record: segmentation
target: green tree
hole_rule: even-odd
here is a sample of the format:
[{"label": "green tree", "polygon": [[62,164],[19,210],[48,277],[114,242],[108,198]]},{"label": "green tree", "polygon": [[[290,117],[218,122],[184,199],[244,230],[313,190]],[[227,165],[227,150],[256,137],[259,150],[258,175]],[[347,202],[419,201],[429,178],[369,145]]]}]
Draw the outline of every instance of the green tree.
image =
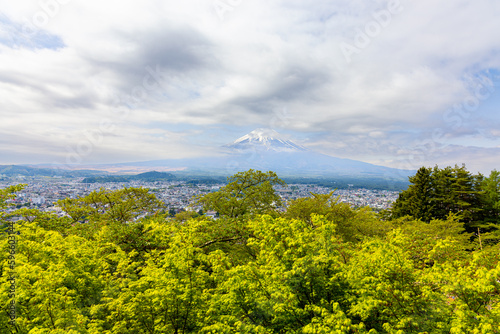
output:
[{"label": "green tree", "polygon": [[206,332],[218,330],[222,332],[289,333],[313,332],[317,329],[334,328],[340,333],[349,333],[362,328],[348,318],[345,313],[347,305],[348,286],[343,275],[345,247],[336,236],[335,224],[314,214],[310,222],[295,219],[279,218],[264,215],[248,222],[254,236],[247,243],[256,249],[254,260],[244,264],[232,266],[221,253],[213,255],[216,259],[213,269],[218,286],[207,314],[211,321],[205,329]]},{"label": "green tree", "polygon": [[[493,263],[489,251],[480,251],[469,254],[465,261],[448,261],[432,268],[428,273],[431,280],[439,284],[435,289],[447,298],[447,322],[451,328],[450,333],[498,333],[500,329],[500,283],[498,279],[500,275],[500,264],[497,259]],[[498,247],[495,251],[498,258]]]},{"label": "green tree", "polygon": [[[2,275],[0,275],[0,289],[1,301],[0,324],[6,325],[0,331],[4,333],[86,333],[87,326],[91,320],[90,310],[92,306],[101,303],[104,289],[108,283],[107,276],[116,269],[113,262],[120,250],[112,245],[98,245],[91,241],[75,236],[69,236],[65,237],[54,231],[48,231],[38,226],[36,222],[26,222],[18,226],[19,235],[17,235],[14,275],[15,281],[15,294],[9,299],[9,290],[12,284],[9,280],[7,264],[4,254],[0,254],[0,262],[2,266]],[[8,313],[10,300],[15,300],[16,308],[16,322],[14,327],[4,318]],[[1,240],[1,249],[5,249],[5,240]]]},{"label": "green tree", "polygon": [[466,229],[470,232],[471,224],[477,218],[477,214],[480,210],[480,203],[478,202],[479,186],[476,177],[466,170],[465,166],[460,167],[456,166],[454,168],[448,167],[441,169],[435,167],[433,171],[435,194],[433,200],[435,206],[432,217],[435,219],[445,219],[450,212],[461,214],[461,219],[465,224]]},{"label": "green tree", "polygon": [[483,178],[481,182],[481,189],[480,198],[482,205],[480,215],[480,219],[476,221],[474,227],[477,227],[477,232],[481,234],[482,239],[488,242],[498,242],[500,239],[500,172],[493,170],[488,177]]},{"label": "green tree", "polygon": [[7,201],[14,199],[17,195],[15,193],[20,191],[27,185],[23,184],[19,184],[19,185],[10,186],[6,188],[2,189],[0,189],[0,225],[4,223],[5,223],[6,214],[5,209],[13,205]]},{"label": "green tree", "polygon": [[228,178],[228,184],[216,192],[204,195],[198,196],[196,200],[198,204],[202,205],[205,211],[212,210],[216,211],[222,216],[233,218],[241,217],[248,214],[251,215],[270,213],[282,205],[281,197],[275,191],[273,185],[280,185],[285,186],[286,184],[283,180],[279,179],[275,172],[269,171],[265,173],[251,169],[245,172],[240,172]]},{"label": "green tree", "polygon": [[154,215],[162,210],[163,204],[158,200],[154,194],[149,193],[149,190],[145,188],[126,188],[112,191],[101,188],[100,190],[91,192],[90,194],[84,197],[74,199],[68,198],[58,201],[57,205],[70,216],[73,222],[80,222],[106,220],[114,221],[123,223],[131,221],[141,216],[148,215]]},{"label": "green tree", "polygon": [[[398,229],[405,235],[407,242],[405,247],[411,255],[411,259],[414,263],[414,266],[419,269],[431,267],[438,261],[445,259],[450,261],[455,260],[460,261],[464,259],[463,255],[465,251],[474,248],[470,241],[472,234],[466,233],[463,222],[460,221],[457,214],[451,214],[444,220],[434,219],[429,223],[406,216],[392,221],[393,226]],[[454,247],[448,247],[442,251],[433,253],[432,250],[445,241]]]},{"label": "green tree", "polygon": [[474,222],[478,220],[482,208],[482,204],[480,200],[480,175],[472,175],[464,166],[446,167],[441,169],[436,166],[432,169],[424,167],[420,168],[415,176],[409,178],[411,184],[408,189],[400,193],[398,198],[393,205],[390,217],[394,219],[403,217],[407,215],[425,222],[430,222],[434,219],[442,220],[446,220],[450,213],[458,214],[465,227],[468,232],[473,232],[474,226]]},{"label": "green tree", "polygon": [[67,217],[59,217],[55,214],[50,212],[44,212],[34,208],[28,208],[24,207],[16,210],[11,213],[12,216],[16,216],[22,219],[20,221],[32,222],[36,222],[38,226],[44,227],[44,229],[56,231],[66,235],[71,227],[71,220]]},{"label": "green tree", "polygon": [[372,329],[384,333],[442,333],[449,332],[447,325],[449,307],[446,304],[446,295],[438,289],[440,282],[424,275],[425,270],[417,267],[413,260],[413,250],[407,247],[413,242],[398,229],[393,232],[389,233],[386,239],[367,240],[363,244],[361,249],[355,253],[348,266],[348,281],[352,287],[350,294],[350,309],[349,314],[360,319],[368,329]]},{"label": "green tree", "polygon": [[174,216],[174,219],[180,222],[184,222],[186,221],[200,216],[201,215],[197,212],[188,210],[186,211],[182,211],[178,213]]},{"label": "green tree", "polygon": [[[144,236],[145,242],[156,246],[148,251],[132,249],[127,255],[127,259],[121,262],[111,277],[111,283],[102,292],[107,296],[106,301],[93,307],[92,314],[96,319],[90,326],[93,333],[115,334],[138,333],[197,333],[203,324],[204,314],[210,300],[213,281],[210,275],[210,265],[209,256],[198,246],[205,239],[201,233],[196,233],[199,221],[192,225],[173,222],[169,224],[152,219],[144,222],[144,230],[148,231]],[[107,233],[104,228],[98,236],[99,242],[107,243],[108,238]],[[139,252],[144,261],[135,261]]]},{"label": "green tree", "polygon": [[392,211],[393,217],[402,217],[406,215],[410,215],[417,219],[420,219],[424,221],[430,221],[434,212],[432,203],[433,197],[433,185],[432,170],[431,168],[421,167],[414,176],[410,177],[409,180],[411,184],[407,190],[401,193],[397,201],[393,204]]},{"label": "green tree", "polygon": [[334,192],[333,191],[328,194],[317,194],[311,193],[311,197],[299,198],[291,202],[288,206],[284,216],[293,219],[298,219],[312,224],[313,215],[318,215],[322,216],[329,221],[335,224],[338,235],[345,241],[355,242],[369,236],[373,236],[377,235],[382,236],[392,228],[391,224],[377,219],[374,213],[368,208],[351,209],[350,204],[339,202],[339,197],[333,198]]}]

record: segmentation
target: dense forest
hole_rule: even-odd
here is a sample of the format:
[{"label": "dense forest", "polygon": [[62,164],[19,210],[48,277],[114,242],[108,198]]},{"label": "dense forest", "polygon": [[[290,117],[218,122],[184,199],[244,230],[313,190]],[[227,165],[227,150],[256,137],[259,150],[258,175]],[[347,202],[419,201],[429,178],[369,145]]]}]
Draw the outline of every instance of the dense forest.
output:
[{"label": "dense forest", "polygon": [[161,203],[146,188],[129,188],[113,191],[102,189],[82,198],[61,200],[58,204],[67,215],[63,217],[27,208],[7,213],[9,201],[24,185],[19,185],[0,190],[0,220],[2,224],[0,262],[0,333],[114,333],[438,333],[500,333],[500,248],[498,230],[500,223],[500,174],[495,170],[488,177],[470,174],[463,166],[442,168],[422,168],[410,179],[411,185],[401,193],[391,210],[377,214],[368,208],[355,209],[339,201],[334,192],[327,195],[314,194],[288,203],[285,210],[272,186],[285,184],[275,173],[250,170],[233,175],[222,189],[192,199],[206,210],[218,211],[217,220],[186,210],[171,219]]}]

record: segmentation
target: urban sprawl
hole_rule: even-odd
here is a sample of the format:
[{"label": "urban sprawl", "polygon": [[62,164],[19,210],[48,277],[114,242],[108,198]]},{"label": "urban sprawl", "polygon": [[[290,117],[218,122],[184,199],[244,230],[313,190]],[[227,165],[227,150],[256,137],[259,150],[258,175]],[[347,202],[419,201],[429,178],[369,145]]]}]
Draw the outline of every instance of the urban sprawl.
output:
[{"label": "urban sprawl", "polygon": [[[139,187],[148,188],[159,200],[163,201],[168,209],[175,212],[187,210],[198,211],[203,208],[194,205],[193,197],[218,190],[226,184],[194,184],[183,181],[170,181],[148,182],[135,181],[126,183],[82,183],[82,179],[49,178],[45,179],[41,178],[18,177],[0,182],[0,188],[22,183],[27,184],[23,190],[17,193],[10,210],[23,207],[35,207],[43,211],[64,215],[61,209],[55,203],[62,199],[83,197],[96,190],[103,188],[109,190],[117,190],[126,187]],[[339,197],[339,202],[345,202],[354,207],[362,207],[369,206],[375,210],[388,209],[398,196],[399,191],[359,189],[336,189],[333,197]],[[290,184],[286,187],[276,186],[275,190],[281,197],[285,205],[296,198],[309,197],[313,194],[327,194],[335,189],[326,187],[309,184]]]}]

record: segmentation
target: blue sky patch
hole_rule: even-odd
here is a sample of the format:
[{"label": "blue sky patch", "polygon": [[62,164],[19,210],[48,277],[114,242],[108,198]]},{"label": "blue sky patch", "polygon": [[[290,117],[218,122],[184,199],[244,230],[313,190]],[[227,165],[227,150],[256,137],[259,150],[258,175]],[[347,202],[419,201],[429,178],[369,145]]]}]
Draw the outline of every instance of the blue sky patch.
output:
[{"label": "blue sky patch", "polygon": [[0,15],[0,43],[10,48],[25,48],[33,50],[42,49],[49,49],[56,50],[66,47],[63,41],[59,36],[51,34],[44,30],[39,29],[35,30],[30,26],[29,28],[27,24],[22,24],[14,22],[4,15]]}]

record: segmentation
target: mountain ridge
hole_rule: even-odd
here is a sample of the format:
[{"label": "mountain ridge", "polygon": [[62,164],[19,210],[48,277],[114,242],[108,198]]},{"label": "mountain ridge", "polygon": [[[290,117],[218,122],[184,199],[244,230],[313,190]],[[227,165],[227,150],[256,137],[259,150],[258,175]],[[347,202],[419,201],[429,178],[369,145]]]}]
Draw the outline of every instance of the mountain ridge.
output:
[{"label": "mountain ridge", "polygon": [[[380,180],[393,180],[408,182],[408,177],[415,174],[415,171],[398,169],[376,165],[356,160],[335,157],[316,152],[306,148],[281,135],[274,130],[260,128],[240,137],[231,143],[221,147],[223,155],[182,159],[168,159],[110,164],[79,165],[80,169],[89,169],[105,171],[115,175],[122,174],[136,174],[150,171],[167,172],[173,172],[186,175],[227,176],[250,169],[254,169],[267,171],[271,170],[283,177],[354,178],[366,179],[373,178]],[[52,167],[62,169],[64,165]],[[65,166],[74,170],[76,166]]]}]

